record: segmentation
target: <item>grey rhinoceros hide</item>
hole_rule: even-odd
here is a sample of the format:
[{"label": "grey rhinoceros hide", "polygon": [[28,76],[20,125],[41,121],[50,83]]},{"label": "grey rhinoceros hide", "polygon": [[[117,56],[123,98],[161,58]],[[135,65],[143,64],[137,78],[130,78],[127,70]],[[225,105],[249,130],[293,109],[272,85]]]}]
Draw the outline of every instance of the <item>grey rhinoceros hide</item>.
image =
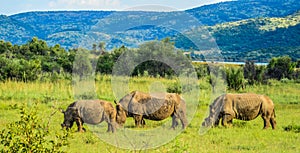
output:
[{"label": "grey rhinoceros hide", "polygon": [[152,98],[140,100],[139,102],[137,101],[131,101],[131,102],[128,109],[129,112],[135,114],[149,115],[157,111],[162,107],[165,102],[165,99],[161,99],[155,98],[152,97]]},{"label": "grey rhinoceros hide", "polygon": [[97,124],[103,121],[103,115],[104,109],[101,103],[93,101],[80,101],[76,103],[76,108],[78,109],[78,113],[79,115],[82,119],[84,123],[91,124]]}]

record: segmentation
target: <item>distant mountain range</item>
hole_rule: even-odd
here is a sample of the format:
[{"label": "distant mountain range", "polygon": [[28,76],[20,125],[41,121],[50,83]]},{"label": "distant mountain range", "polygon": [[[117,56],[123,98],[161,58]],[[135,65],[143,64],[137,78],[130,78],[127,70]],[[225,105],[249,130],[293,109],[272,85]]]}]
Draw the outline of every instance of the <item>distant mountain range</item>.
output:
[{"label": "distant mountain range", "polygon": [[[128,11],[60,11],[38,12],[29,12],[12,15],[10,16],[0,15],[0,40],[10,41],[14,44],[24,44],[30,40],[35,36],[46,41],[50,45],[60,44],[62,47],[69,48],[80,47],[91,48],[93,44],[97,44],[100,42],[106,42],[108,49],[124,45],[128,47],[136,47],[143,42],[156,39],[160,40],[169,36],[175,43],[176,47],[188,50],[204,50],[211,49],[212,46],[207,45],[206,41],[214,41],[228,61],[244,60],[246,57],[250,59],[260,60],[264,61],[272,56],[283,55],[293,55],[292,57],[298,59],[300,55],[299,51],[300,45],[299,13],[300,7],[300,0],[238,0],[218,3],[204,6],[184,11],[164,12]],[[196,59],[198,55],[191,55]],[[200,48],[194,42],[197,44],[202,44]],[[212,39],[207,39],[209,34]]]},{"label": "distant mountain range", "polygon": [[[300,59],[300,11],[285,17],[259,18],[255,18],[219,24],[212,26],[203,26],[186,31],[179,35],[174,37],[175,45],[179,48],[185,49],[192,48],[192,50],[210,50],[217,46],[217,47],[221,49],[223,55],[226,61],[238,61],[253,60],[261,62],[265,62],[275,56],[282,56],[287,55],[291,57],[295,60]],[[211,45],[211,43],[207,43],[209,38],[202,38],[198,36],[203,34],[205,30],[211,34],[211,38],[215,38],[216,46]],[[201,59],[201,55],[195,54],[192,52],[191,56],[195,59]],[[196,38],[196,43],[190,41],[188,38]]]}]

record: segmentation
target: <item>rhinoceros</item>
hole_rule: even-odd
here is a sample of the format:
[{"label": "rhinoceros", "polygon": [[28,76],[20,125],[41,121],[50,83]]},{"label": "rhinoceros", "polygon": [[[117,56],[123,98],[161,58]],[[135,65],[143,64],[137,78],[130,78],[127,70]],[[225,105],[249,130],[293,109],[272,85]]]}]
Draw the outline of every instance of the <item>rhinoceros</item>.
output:
[{"label": "rhinoceros", "polygon": [[145,125],[144,119],[146,119],[158,121],[163,120],[171,116],[172,118],[172,126],[173,130],[178,124],[178,118],[181,122],[182,128],[185,129],[187,125],[186,110],[186,106],[185,102],[180,95],[173,93],[162,93],[154,95],[150,95],[150,94],[138,91],[133,91],[122,98],[118,103],[116,101],[116,109],[117,113],[116,120],[117,123],[122,126],[125,122],[127,117],[134,117],[136,127],[139,127]]},{"label": "rhinoceros", "polygon": [[60,125],[64,128],[68,129],[72,127],[74,122],[76,122],[78,129],[79,132],[82,132],[86,130],[83,127],[83,123],[85,123],[95,125],[100,123],[104,121],[106,121],[108,125],[108,129],[107,132],[115,132],[116,126],[115,120],[116,116],[116,111],[113,105],[109,102],[102,100],[80,100],[70,104],[66,110],[66,111],[61,110],[64,115],[64,122]]},{"label": "rhinoceros", "polygon": [[271,125],[274,130],[276,125],[275,117],[275,113],[273,101],[268,97],[264,95],[261,95],[249,93],[242,94],[224,94],[216,98],[210,106],[209,115],[201,125],[206,127],[211,126],[217,126],[222,118],[222,125],[226,127],[232,125],[232,119],[236,119],[248,121],[257,118],[260,114],[263,119],[264,123],[264,129],[267,129]]}]

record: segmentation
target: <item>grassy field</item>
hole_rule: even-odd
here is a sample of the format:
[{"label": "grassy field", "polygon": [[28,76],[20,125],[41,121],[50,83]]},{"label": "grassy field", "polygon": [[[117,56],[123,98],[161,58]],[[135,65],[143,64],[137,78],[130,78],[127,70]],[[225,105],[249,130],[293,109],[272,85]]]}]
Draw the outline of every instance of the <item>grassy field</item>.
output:
[{"label": "grassy field", "polygon": [[[263,122],[260,117],[252,121],[247,122],[235,120],[233,127],[229,128],[219,127],[211,129],[203,134],[199,133],[202,121],[206,114],[211,95],[211,89],[206,78],[199,80],[200,88],[200,97],[198,101],[199,104],[196,112],[187,129],[178,135],[169,142],[153,149],[133,151],[116,147],[104,141],[104,137],[113,140],[118,138],[123,129],[119,129],[116,134],[109,134],[105,132],[106,128],[106,123],[100,123],[100,131],[96,133],[100,135],[100,140],[95,132],[91,132],[94,128],[86,125],[84,126],[88,129],[86,133],[77,133],[75,127],[71,130],[70,145],[63,150],[70,152],[82,153],[89,152],[173,152],[231,152],[300,152],[300,135],[299,130],[287,130],[287,127],[300,127],[300,84],[291,81],[283,82],[272,80],[269,85],[259,85],[249,87],[239,92],[250,92],[268,95],[275,103],[277,126],[277,130],[262,130]],[[61,130],[60,124],[63,122],[63,114],[57,111],[57,107],[65,108],[75,100],[72,82],[68,81],[59,81],[55,83],[43,83],[37,82],[27,83],[11,81],[0,83],[0,130],[4,128],[9,123],[18,119],[20,115],[17,106],[24,104],[29,109],[34,102],[38,102],[38,111],[39,115],[45,122],[49,122],[52,133]],[[143,77],[139,78],[131,78],[129,84],[130,90],[140,90],[146,92],[150,90],[153,83],[160,83],[165,87],[172,85],[176,81],[160,78],[150,78]],[[112,102],[115,98],[112,89],[110,76],[97,76],[94,86],[98,98],[107,100]],[[140,131],[147,130],[163,125],[167,121],[152,121],[146,120],[146,127],[143,129],[137,129],[133,128],[134,123],[132,118],[128,118],[125,127],[129,129],[140,130]],[[167,137],[169,132],[161,132],[161,138]],[[230,93],[235,91],[226,91]],[[123,141],[132,141],[126,139]]]}]

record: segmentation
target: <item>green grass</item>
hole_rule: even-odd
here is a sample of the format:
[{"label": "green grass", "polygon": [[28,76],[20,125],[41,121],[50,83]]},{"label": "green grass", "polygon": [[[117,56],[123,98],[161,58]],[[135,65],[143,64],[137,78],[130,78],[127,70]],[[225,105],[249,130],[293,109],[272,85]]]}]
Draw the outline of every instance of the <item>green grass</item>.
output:
[{"label": "green grass", "polygon": [[[275,104],[277,126],[277,130],[262,130],[263,124],[263,120],[259,117],[252,121],[247,122],[235,120],[232,128],[219,127],[211,129],[202,135],[198,134],[203,119],[207,113],[208,106],[211,95],[210,85],[206,82],[207,78],[199,80],[200,88],[200,98],[197,100],[199,103],[197,110],[187,129],[178,135],[168,143],[153,149],[138,151],[137,152],[196,152],[300,152],[300,147],[298,144],[300,141],[299,124],[300,108],[300,84],[291,82],[285,83],[278,81],[272,81],[271,85],[259,85],[246,88],[246,90],[239,92],[252,92],[267,95],[271,97]],[[28,83],[8,81],[0,84],[0,130],[4,128],[6,124],[15,121],[19,118],[19,113],[17,106],[24,103],[29,107],[34,101],[39,103],[38,109],[39,116],[46,122],[50,122],[50,130],[57,131],[61,130],[60,124],[63,122],[63,114],[58,111],[52,106],[65,108],[74,101],[72,85],[71,81],[63,81],[55,83],[42,83],[38,82]],[[88,152],[134,152],[134,151],[118,148],[101,139],[110,139],[112,142],[122,135],[123,130],[119,128],[116,134],[109,134],[105,132],[107,127],[106,123],[102,122],[99,126],[98,132],[92,132],[94,127],[85,125],[87,129],[87,133],[76,133],[76,126],[72,130],[72,135],[70,139],[70,144],[65,150],[69,152],[81,153]],[[129,83],[129,90],[151,91],[151,86],[160,83],[166,88],[176,81],[160,78],[130,78]],[[95,89],[97,98],[103,99],[113,102],[116,98],[112,91],[111,81],[110,76],[97,76],[95,85]],[[127,129],[140,131],[149,130],[164,125],[166,129],[168,128],[169,119],[165,121],[152,121],[146,120],[146,127],[138,129],[134,128],[134,122],[132,118],[128,118],[125,126]],[[175,131],[170,130],[165,130],[164,132],[159,133],[161,139]],[[130,141],[134,142],[134,140],[122,139],[122,141]],[[94,134],[99,134],[100,138]],[[50,115],[55,112],[53,116]]]}]

